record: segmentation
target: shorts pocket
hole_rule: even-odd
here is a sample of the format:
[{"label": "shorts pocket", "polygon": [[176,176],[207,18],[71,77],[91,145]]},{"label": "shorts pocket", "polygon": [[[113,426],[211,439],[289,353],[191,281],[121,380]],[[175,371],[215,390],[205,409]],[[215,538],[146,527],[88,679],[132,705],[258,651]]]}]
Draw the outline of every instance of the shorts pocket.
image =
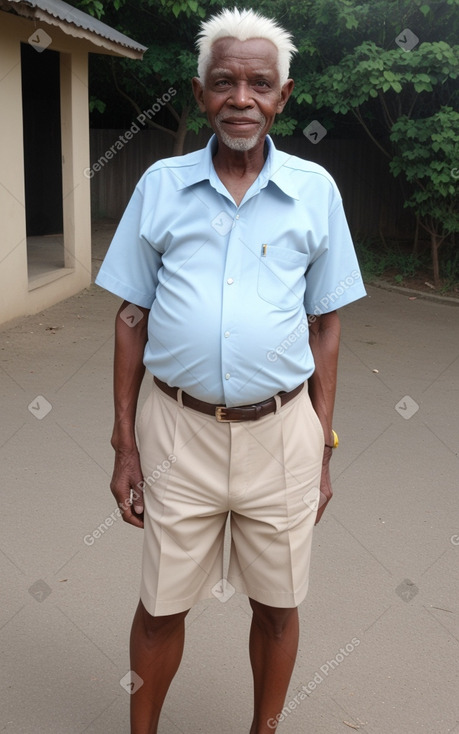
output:
[{"label": "shorts pocket", "polygon": [[151,412],[151,405],[153,398],[153,391],[151,391],[147,397],[139,412],[137,413],[136,422],[136,433],[138,445],[140,446],[144,434],[145,426],[149,423]]}]

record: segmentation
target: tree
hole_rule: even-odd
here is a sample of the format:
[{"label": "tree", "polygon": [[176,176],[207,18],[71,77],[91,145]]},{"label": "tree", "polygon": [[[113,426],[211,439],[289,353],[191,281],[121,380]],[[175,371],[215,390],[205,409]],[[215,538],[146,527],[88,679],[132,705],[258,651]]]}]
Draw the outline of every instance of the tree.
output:
[{"label": "tree", "polygon": [[375,2],[368,6],[346,3],[348,10],[345,21],[350,31],[358,27],[368,28],[369,13],[383,23],[373,25],[369,30],[369,37],[341,56],[339,60],[313,73],[309,79],[309,87],[301,89],[297,101],[332,110],[338,115],[353,116],[372,141],[388,157],[390,170],[394,175],[403,177],[408,186],[406,205],[413,208],[420,224],[430,235],[434,284],[439,285],[438,249],[450,234],[459,231],[459,213],[457,205],[457,191],[450,172],[458,156],[457,141],[458,137],[457,118],[452,106],[459,103],[459,46],[453,44],[458,38],[458,20],[450,11],[459,5],[459,0],[423,3],[418,0],[402,0],[398,2]]},{"label": "tree", "polygon": [[209,0],[203,4],[197,0],[141,0],[135,4],[129,4],[124,0],[112,0],[103,4],[98,0],[77,0],[75,4],[120,30],[148,47],[141,63],[125,59],[98,59],[97,70],[92,76],[92,87],[95,92],[92,107],[103,111],[105,102],[115,88],[119,97],[126,101],[133,112],[138,116],[157,99],[161,100],[165,93],[172,87],[175,91],[173,98],[166,101],[160,115],[144,119],[144,124],[150,128],[160,130],[171,136],[174,140],[173,155],[182,154],[187,129],[197,130],[206,123],[195,106],[190,81],[196,74],[196,61],[195,40],[201,19],[210,13],[210,5],[217,11],[221,5],[218,0]]},{"label": "tree", "polygon": [[399,151],[392,159],[390,166],[392,173],[397,176],[403,173],[408,182],[414,184],[413,190],[405,205],[413,208],[419,216],[421,224],[430,235],[434,282],[437,287],[440,282],[438,255],[439,247],[448,235],[459,232],[459,201],[456,176],[459,171],[453,165],[455,161],[459,161],[459,113],[448,107],[443,107],[431,117],[413,120],[405,116],[400,118],[392,127],[391,140]]}]

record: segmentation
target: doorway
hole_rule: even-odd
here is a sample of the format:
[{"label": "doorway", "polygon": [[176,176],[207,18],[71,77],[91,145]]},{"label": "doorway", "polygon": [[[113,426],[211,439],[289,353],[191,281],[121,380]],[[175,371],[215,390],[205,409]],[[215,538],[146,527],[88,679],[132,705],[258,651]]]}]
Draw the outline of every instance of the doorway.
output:
[{"label": "doorway", "polygon": [[48,272],[65,267],[63,225],[62,164],[60,94],[60,53],[48,49],[38,52],[31,44],[21,43],[21,56],[24,152],[25,206],[28,273],[29,281]]}]

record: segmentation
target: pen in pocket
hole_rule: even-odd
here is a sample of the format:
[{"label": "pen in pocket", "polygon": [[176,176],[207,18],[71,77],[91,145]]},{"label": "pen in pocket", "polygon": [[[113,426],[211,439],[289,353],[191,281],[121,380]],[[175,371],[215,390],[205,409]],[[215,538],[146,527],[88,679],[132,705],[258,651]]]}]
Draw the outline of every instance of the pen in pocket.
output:
[{"label": "pen in pocket", "polygon": [[265,257],[266,257],[268,244],[263,244],[262,247],[262,256]]}]

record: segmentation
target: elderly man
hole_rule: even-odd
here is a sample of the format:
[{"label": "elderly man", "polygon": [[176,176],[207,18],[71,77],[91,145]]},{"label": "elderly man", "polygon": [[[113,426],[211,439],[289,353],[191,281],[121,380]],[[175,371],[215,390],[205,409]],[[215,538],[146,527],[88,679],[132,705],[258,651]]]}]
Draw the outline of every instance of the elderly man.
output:
[{"label": "elderly man", "polygon": [[[291,94],[294,83],[287,75],[294,47],[288,34],[272,21],[249,11],[225,10],[202,25],[199,41],[198,77],[192,80],[195,97],[215,133],[204,150],[155,163],[142,177],[123,216],[96,282],[124,299],[116,318],[114,381],[115,419],[112,441],[116,458],[111,488],[127,522],[144,530],[141,593],[131,632],[131,667],[137,683],[131,698],[131,734],[155,734],[167,690],[182,658],[185,615],[198,600],[215,597],[226,600],[236,591],[247,594],[253,613],[249,646],[254,683],[254,715],[249,734],[267,734],[277,727],[295,660],[298,640],[298,606],[307,593],[312,530],[332,495],[328,462],[338,438],[332,428],[340,326],[336,309],[365,295],[338,191],[331,177],[319,166],[279,152],[267,134]],[[137,400],[145,368],[154,376],[152,390],[135,425]],[[227,518],[232,541],[228,575],[223,573],[223,543]]]}]

